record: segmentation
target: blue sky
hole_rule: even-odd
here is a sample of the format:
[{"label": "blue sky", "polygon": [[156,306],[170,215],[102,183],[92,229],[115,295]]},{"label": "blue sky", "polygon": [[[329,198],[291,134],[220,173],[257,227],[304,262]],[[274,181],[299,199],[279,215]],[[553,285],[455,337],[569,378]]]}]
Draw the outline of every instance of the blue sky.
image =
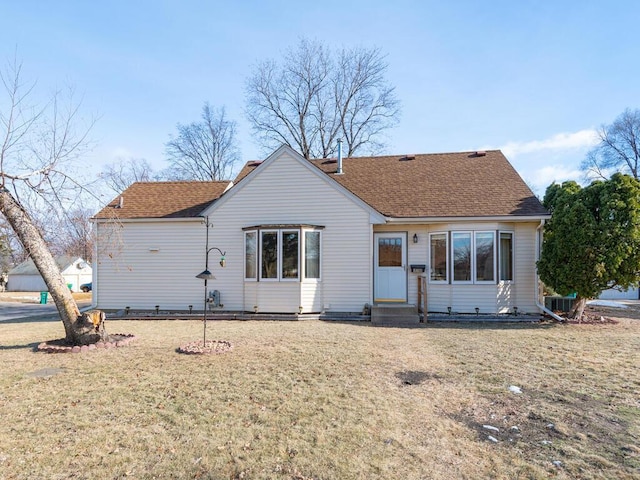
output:
[{"label": "blue sky", "polygon": [[389,79],[403,105],[400,124],[389,132],[387,153],[402,154],[501,148],[527,182],[540,194],[550,182],[579,177],[579,163],[593,142],[593,129],[612,120],[626,108],[640,108],[640,47],[637,32],[640,2],[630,1],[402,1],[248,1],[240,2],[196,1],[118,1],[107,2],[53,1],[2,1],[0,20],[0,60],[11,59],[16,49],[27,78],[37,80],[39,93],[70,84],[82,95],[83,114],[99,116],[91,136],[98,144],[87,160],[97,172],[103,164],[122,158],[146,158],[156,169],[164,168],[164,145],[177,124],[198,120],[203,103],[226,107],[228,115],[237,122],[243,161],[263,158],[264,154],[254,142],[244,115],[244,83],[257,61],[278,57],[303,36],[322,41],[331,46],[379,46],[387,55]]}]

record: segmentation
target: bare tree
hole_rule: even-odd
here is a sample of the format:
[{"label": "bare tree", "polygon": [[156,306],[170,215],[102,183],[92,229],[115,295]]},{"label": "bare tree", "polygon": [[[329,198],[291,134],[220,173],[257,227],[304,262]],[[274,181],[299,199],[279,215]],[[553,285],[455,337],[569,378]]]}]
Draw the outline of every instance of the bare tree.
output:
[{"label": "bare tree", "polygon": [[177,124],[178,134],[166,144],[166,155],[171,166],[167,176],[176,179],[183,179],[207,181],[212,180],[224,180],[231,176],[235,164],[239,158],[239,152],[236,139],[236,123],[227,119],[224,107],[216,109],[205,103],[202,110],[201,121],[185,125]]},{"label": "bare tree", "polygon": [[121,193],[133,183],[151,181],[157,179],[157,175],[154,172],[150,164],[144,159],[136,159],[132,158],[126,159],[120,158],[111,164],[104,166],[100,174],[100,179],[112,190],[117,194]]},{"label": "bare tree", "polygon": [[599,144],[591,150],[582,164],[582,168],[591,176],[606,178],[618,171],[630,174],[636,179],[640,179],[640,109],[633,110],[627,109],[616,118],[612,124],[602,126],[598,131]]},{"label": "bare tree", "polygon": [[45,239],[50,246],[50,251],[55,255],[64,255],[76,257],[81,257],[90,263],[92,259],[94,240],[92,224],[90,220],[95,210],[79,207],[74,208],[62,210],[62,214],[53,222],[49,222],[49,226],[55,228],[50,228],[49,235],[45,235]]},{"label": "bare tree", "polygon": [[343,138],[347,155],[352,156],[357,152],[377,153],[384,148],[384,133],[398,123],[401,105],[393,89],[384,78],[388,66],[380,48],[344,48],[336,52],[316,41],[302,39],[295,48],[289,49],[281,63],[271,60],[259,63],[246,85],[247,99],[246,114],[262,146],[266,149],[272,149],[284,143],[299,151],[306,158],[327,158],[335,153],[337,138]]},{"label": "bare tree", "polygon": [[13,265],[13,254],[11,233],[10,226],[2,219],[0,219],[0,274],[8,272]]},{"label": "bare tree", "polygon": [[0,210],[42,276],[55,303],[65,329],[67,341],[77,344],[87,343],[87,332],[82,329],[80,312],[40,231],[20,200],[20,195],[37,194],[48,204],[60,204],[68,199],[66,192],[77,191],[78,183],[63,172],[64,167],[84,152],[88,146],[87,137],[90,126],[79,131],[76,127],[80,120],[79,106],[73,100],[73,91],[64,97],[59,91],[54,94],[51,101],[43,107],[37,108],[28,104],[35,85],[24,83],[21,78],[21,66],[15,59],[0,76],[6,95],[0,102]]}]

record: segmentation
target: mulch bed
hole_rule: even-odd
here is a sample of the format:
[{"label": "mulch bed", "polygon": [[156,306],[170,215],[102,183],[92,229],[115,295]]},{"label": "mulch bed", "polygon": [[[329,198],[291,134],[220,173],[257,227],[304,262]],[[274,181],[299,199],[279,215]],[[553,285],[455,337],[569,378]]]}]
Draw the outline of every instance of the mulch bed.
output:
[{"label": "mulch bed", "polygon": [[105,342],[100,341],[93,344],[80,346],[76,345],[69,345],[64,338],[40,343],[36,349],[41,352],[50,353],[78,353],[126,346],[137,338],[134,334],[109,334],[109,341]]},{"label": "mulch bed", "polygon": [[600,325],[614,324],[618,324],[619,322],[612,318],[603,316],[596,314],[590,314],[585,312],[581,320],[573,319],[568,319],[566,323],[573,324]]},{"label": "mulch bed", "polygon": [[196,341],[181,345],[175,350],[179,353],[188,354],[219,354],[231,351],[234,348],[230,342],[221,340],[208,340],[204,345],[202,341]]}]

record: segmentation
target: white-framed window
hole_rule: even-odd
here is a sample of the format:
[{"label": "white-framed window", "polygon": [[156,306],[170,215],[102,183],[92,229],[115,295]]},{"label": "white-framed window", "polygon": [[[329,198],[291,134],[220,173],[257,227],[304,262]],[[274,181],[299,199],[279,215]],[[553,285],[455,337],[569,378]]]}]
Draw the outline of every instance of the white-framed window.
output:
[{"label": "white-framed window", "polygon": [[244,233],[244,246],[245,258],[244,275],[245,281],[287,281],[320,280],[321,256],[321,227],[299,227],[293,226],[289,228],[264,228],[246,229]]},{"label": "white-framed window", "polygon": [[452,274],[451,283],[464,284],[497,284],[497,259],[496,231],[453,231],[451,235],[451,254]]},{"label": "white-framed window", "polygon": [[257,281],[258,252],[257,231],[244,231],[245,245],[245,275],[244,273],[245,280],[252,281]]},{"label": "white-framed window", "polygon": [[321,264],[320,260],[321,244],[321,231],[304,230],[304,279],[311,279],[320,280],[321,276]]},{"label": "white-framed window", "polygon": [[278,230],[260,230],[260,280],[279,280],[278,270],[279,272],[279,234]]},{"label": "white-framed window", "polygon": [[498,256],[499,260],[499,281],[504,282],[514,282],[514,232],[509,232],[499,231],[499,252]]},{"label": "white-framed window", "polygon": [[429,233],[429,256],[430,260],[429,269],[430,270],[429,277],[430,283],[448,283],[448,234],[445,232]]},{"label": "white-framed window", "polygon": [[452,232],[451,236],[452,250],[451,254],[452,258],[452,268],[453,274],[452,283],[473,283],[472,271],[473,263],[473,237],[472,232]]},{"label": "white-framed window", "polygon": [[495,240],[495,232],[491,231],[481,231],[479,232],[474,232],[474,250],[475,254],[474,263],[474,279],[475,283],[496,283],[495,264],[496,253]]},{"label": "white-framed window", "polygon": [[280,272],[280,279],[284,281],[287,280],[299,280],[300,263],[299,258],[300,244],[299,246],[300,230],[285,230],[279,232],[281,241],[280,258],[281,271]]}]

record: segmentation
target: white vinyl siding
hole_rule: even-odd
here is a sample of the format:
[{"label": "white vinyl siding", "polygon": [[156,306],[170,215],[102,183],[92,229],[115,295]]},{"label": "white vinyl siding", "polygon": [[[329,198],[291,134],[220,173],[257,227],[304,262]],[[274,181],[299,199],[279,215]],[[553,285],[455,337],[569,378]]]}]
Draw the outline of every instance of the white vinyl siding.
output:
[{"label": "white vinyl siding", "polygon": [[514,229],[508,229],[514,231],[514,279],[512,287],[511,285],[512,293],[509,305],[504,305],[505,309],[517,306],[520,312],[537,312],[538,308],[536,305],[536,296],[538,289],[536,271],[535,258],[532,258],[536,248],[536,230],[537,224],[527,223],[516,223]]},{"label": "white vinyl siding", "polygon": [[[253,311],[255,305],[260,312],[282,312],[285,305],[289,312],[298,312],[301,305],[305,312],[335,311],[358,312],[371,300],[372,257],[370,213],[309,170],[297,160],[284,154],[251,177],[243,179],[235,188],[243,188],[210,213],[210,221],[213,225],[210,242],[226,251],[227,267],[222,271],[216,270],[225,309]],[[321,279],[306,279],[295,282],[268,281],[244,282],[242,270],[244,264],[243,229],[259,225],[313,225],[322,226],[319,264]]]},{"label": "white vinyl siding", "polygon": [[234,308],[234,310],[244,310],[249,312],[268,313],[298,313],[301,305],[301,291],[299,282],[264,282],[247,282],[245,286],[245,296],[246,304],[244,308]]},{"label": "white vinyl siding", "polygon": [[[535,269],[536,222],[455,221],[421,225],[379,224],[377,216],[301,161],[285,152],[236,185],[211,212],[209,246],[226,251],[226,268],[220,268],[214,261],[211,270],[216,277],[208,282],[208,290],[219,290],[224,310],[270,312],[313,312],[358,312],[373,299],[373,232],[406,232],[407,238],[417,235],[418,243],[407,243],[408,264],[423,264],[430,268],[430,233],[479,232],[495,232],[494,249],[499,241],[497,231],[513,232],[513,282],[498,282],[498,261],[494,260],[494,281],[489,284],[474,284],[472,275],[468,284],[453,283],[452,237],[447,237],[449,253],[448,283],[427,283],[428,310],[446,312],[448,307],[457,312],[474,313],[476,307],[483,313],[507,312],[517,305],[519,312],[534,312],[537,288]],[[98,241],[94,263],[94,298],[99,308],[119,310],[129,306],[133,309],[172,309],[187,310],[190,304],[199,311],[203,304],[203,282],[195,277],[205,266],[205,228],[201,219],[125,222],[109,227],[99,223],[97,227]],[[305,229],[300,230],[297,281],[259,281],[263,271],[257,258],[252,272],[246,262],[246,229],[259,225],[311,225],[322,226],[318,259],[310,266],[305,261]],[[408,273],[408,302],[416,303],[418,274]],[[310,270],[317,270],[320,278],[309,278]],[[256,256],[262,239],[256,234]],[[282,271],[278,264],[277,277]]]},{"label": "white vinyl siding", "polygon": [[303,312],[319,312],[323,310],[323,306],[322,301],[324,296],[323,291],[325,283],[323,282],[311,281],[313,282],[305,282],[301,283],[301,298],[300,305],[305,307],[304,308]]},{"label": "white vinyl siding", "polygon": [[[447,307],[451,307],[452,312],[474,314],[477,306],[481,315],[513,312],[513,307],[518,307],[519,313],[539,313],[536,304],[535,247],[536,229],[540,222],[519,223],[497,222],[447,223],[419,225],[375,225],[375,232],[406,230],[410,239],[417,233],[418,243],[408,242],[408,264],[426,264],[428,311],[433,312],[447,312]],[[456,232],[504,232],[513,234],[513,282],[497,281],[498,269],[496,259],[496,280],[489,283],[471,283],[461,284],[452,282],[451,263],[449,265],[449,282],[430,282],[431,254],[431,234],[436,235],[447,232],[449,236],[448,253],[451,262],[451,233]],[[415,304],[417,300],[418,273],[409,273],[408,284],[408,301]]]},{"label": "white vinyl siding", "polygon": [[[97,224],[98,244],[95,251],[94,268],[94,301],[99,308],[120,310],[128,306],[132,309],[153,309],[157,304],[161,310],[174,309],[186,311],[191,304],[195,310],[202,310],[204,301],[203,281],[195,277],[205,267],[205,226],[198,220],[190,222],[158,222],[122,223],[116,230],[105,224]],[[227,270],[218,266],[217,262],[213,262],[212,272],[216,278],[208,281],[208,290],[222,290],[222,304],[226,301],[220,277]],[[219,245],[210,239],[210,247]]]}]

